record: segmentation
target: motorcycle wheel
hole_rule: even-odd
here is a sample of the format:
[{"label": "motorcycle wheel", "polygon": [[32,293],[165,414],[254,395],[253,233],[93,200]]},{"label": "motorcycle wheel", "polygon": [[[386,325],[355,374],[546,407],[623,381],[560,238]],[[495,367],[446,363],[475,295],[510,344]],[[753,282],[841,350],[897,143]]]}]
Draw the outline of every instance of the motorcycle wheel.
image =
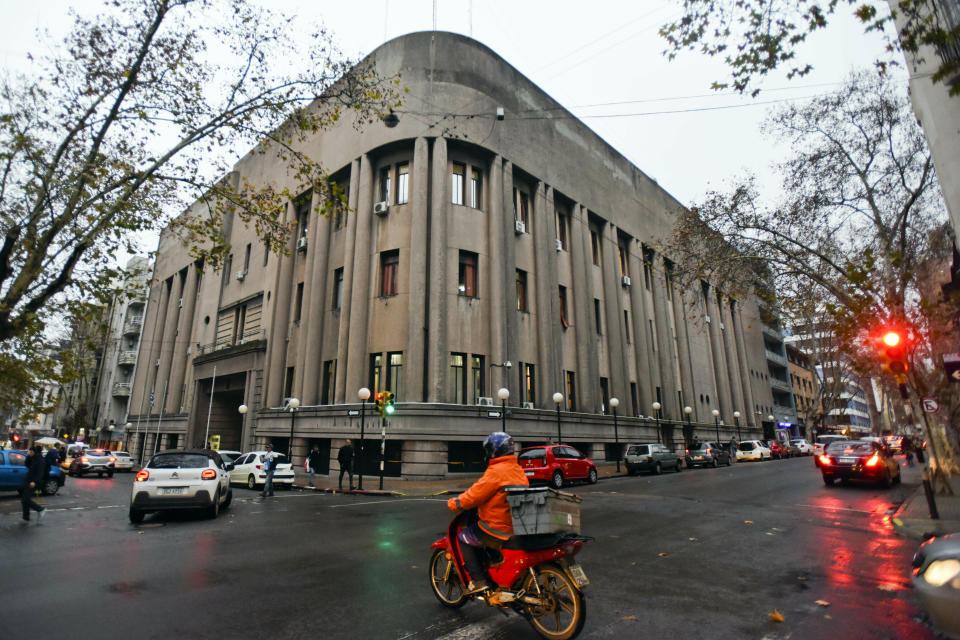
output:
[{"label": "motorcycle wheel", "polygon": [[438,548],[434,553],[429,564],[429,571],[431,586],[435,596],[444,606],[455,609],[463,606],[468,600],[465,596],[461,581],[452,560],[446,557],[446,551]]},{"label": "motorcycle wheel", "polygon": [[568,640],[577,636],[583,628],[586,616],[585,600],[568,575],[558,565],[546,564],[534,568],[535,577],[528,575],[522,587],[529,596],[539,597],[544,601],[539,605],[526,605],[527,618],[535,631],[548,640]]}]

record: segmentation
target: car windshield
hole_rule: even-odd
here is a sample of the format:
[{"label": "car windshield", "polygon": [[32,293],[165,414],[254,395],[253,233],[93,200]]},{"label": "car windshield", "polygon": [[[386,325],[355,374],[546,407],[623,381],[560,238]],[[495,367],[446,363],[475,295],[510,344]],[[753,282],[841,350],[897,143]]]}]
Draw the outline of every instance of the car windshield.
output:
[{"label": "car windshield", "polygon": [[830,453],[845,454],[866,454],[875,452],[875,447],[873,443],[868,441],[837,441],[829,444],[826,448],[826,452]]},{"label": "car windshield", "polygon": [[628,455],[644,455],[648,453],[648,445],[642,445],[640,446],[636,446],[630,447],[628,451]]},{"label": "car windshield", "polygon": [[751,451],[755,448],[755,444],[752,442],[743,442],[739,444],[739,450],[744,451]]},{"label": "car windshield", "polygon": [[156,455],[150,462],[148,466],[155,469],[194,468],[201,468],[209,466],[207,456],[202,454],[190,453],[171,453]]},{"label": "car windshield", "polygon": [[241,454],[237,453],[223,452],[218,452],[222,460],[226,463],[230,463],[237,459]]},{"label": "car windshield", "polygon": [[521,451],[517,458],[520,460],[529,460],[541,458],[546,458],[546,450],[543,448],[536,448],[538,449],[533,449]]}]

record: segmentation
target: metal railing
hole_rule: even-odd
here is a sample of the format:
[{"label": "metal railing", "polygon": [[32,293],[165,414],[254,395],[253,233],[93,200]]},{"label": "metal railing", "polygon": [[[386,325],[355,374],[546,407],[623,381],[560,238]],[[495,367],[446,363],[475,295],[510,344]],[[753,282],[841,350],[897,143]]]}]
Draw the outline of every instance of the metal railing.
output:
[{"label": "metal railing", "polygon": [[132,365],[136,364],[137,356],[137,352],[132,350],[125,350],[127,351],[122,351],[118,354],[117,361],[117,365]]},{"label": "metal railing", "polygon": [[203,355],[258,341],[266,340],[266,334],[264,330],[257,330],[255,331],[245,332],[234,341],[232,338],[228,339],[221,339],[215,342],[202,345],[197,345],[197,351],[196,355]]},{"label": "metal railing", "polygon": [[127,397],[131,395],[132,383],[114,383],[112,390],[112,395],[116,397]]}]

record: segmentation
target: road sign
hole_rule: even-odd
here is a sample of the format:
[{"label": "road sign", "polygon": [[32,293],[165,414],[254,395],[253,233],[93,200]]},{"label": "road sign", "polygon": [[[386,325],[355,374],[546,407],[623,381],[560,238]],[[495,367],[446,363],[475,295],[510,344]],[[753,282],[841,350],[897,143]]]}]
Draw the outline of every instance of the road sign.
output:
[{"label": "road sign", "polygon": [[487,413],[487,417],[490,418],[501,418],[501,414],[502,415],[500,411],[488,411]]},{"label": "road sign", "polygon": [[960,382],[960,353],[947,353],[942,355],[945,371],[949,379],[954,382]]},{"label": "road sign", "polygon": [[351,417],[358,416],[360,415],[360,410],[356,409],[349,409],[347,415]]},{"label": "road sign", "polygon": [[922,403],[923,408],[925,412],[930,413],[936,413],[939,409],[939,405],[937,401],[933,398],[923,398]]}]

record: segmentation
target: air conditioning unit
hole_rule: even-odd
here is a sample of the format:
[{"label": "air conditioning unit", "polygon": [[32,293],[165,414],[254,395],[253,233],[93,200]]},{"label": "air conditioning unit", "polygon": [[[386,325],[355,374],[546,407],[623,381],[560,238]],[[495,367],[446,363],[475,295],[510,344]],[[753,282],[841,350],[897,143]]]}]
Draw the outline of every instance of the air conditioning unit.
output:
[{"label": "air conditioning unit", "polygon": [[478,397],[477,404],[481,406],[493,406],[493,397]]},{"label": "air conditioning unit", "polygon": [[535,407],[533,402],[523,402],[522,404],[522,408],[525,409],[534,409]]},{"label": "air conditioning unit", "polygon": [[377,215],[381,216],[385,216],[389,211],[389,206],[390,206],[388,201],[381,201],[374,204],[373,212]]},{"label": "air conditioning unit", "polygon": [[556,251],[562,251],[563,249],[563,244],[561,240],[559,239],[555,239],[555,247]]},{"label": "air conditioning unit", "polygon": [[305,235],[299,238],[297,245],[298,250],[305,251],[307,248],[308,243],[308,239]]},{"label": "air conditioning unit", "polygon": [[238,270],[236,273],[236,280],[240,282],[244,281],[245,278],[248,272],[246,269],[242,269],[244,270]]},{"label": "air conditioning unit", "polygon": [[159,367],[160,363],[160,359],[156,359],[155,363],[155,367]]},{"label": "air conditioning unit", "polygon": [[623,275],[621,279],[622,285],[628,288],[631,284],[631,280],[629,276],[625,275]]},{"label": "air conditioning unit", "polygon": [[519,235],[520,234],[526,233],[525,223],[521,220],[517,219],[519,220],[515,220],[515,233]]},{"label": "air conditioning unit", "polygon": [[182,308],[183,304],[183,298],[181,297],[179,298],[178,299],[178,308]]}]

